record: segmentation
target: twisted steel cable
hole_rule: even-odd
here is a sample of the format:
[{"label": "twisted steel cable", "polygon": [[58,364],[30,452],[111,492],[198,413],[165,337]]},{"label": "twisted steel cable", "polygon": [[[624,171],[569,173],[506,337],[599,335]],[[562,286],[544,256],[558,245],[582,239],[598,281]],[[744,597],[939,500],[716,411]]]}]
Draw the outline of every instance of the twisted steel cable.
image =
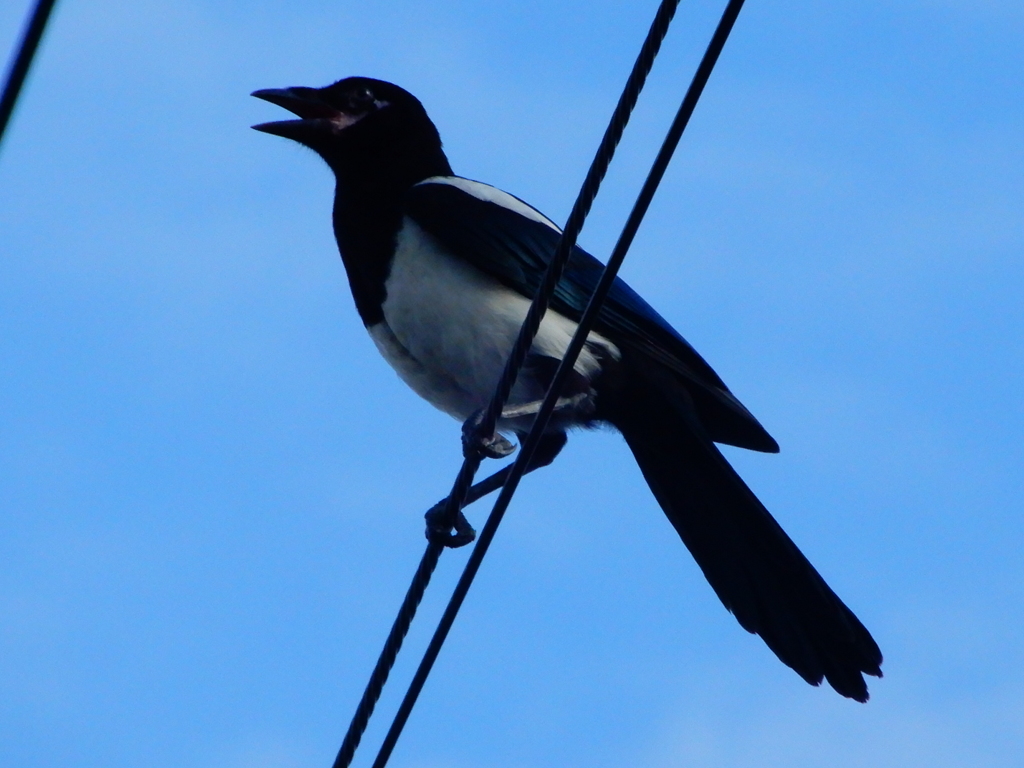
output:
[{"label": "twisted steel cable", "polygon": [[499,525],[539,443],[557,402],[561,389],[573,367],[649,206],[743,5],[744,0],[730,0],[715,31],[614,248],[549,388],[541,407],[494,505],[390,728],[371,768],[385,768],[391,754],[479,568]]},{"label": "twisted steel cable", "polygon": [[[541,320],[613,156],[616,148],[666,34],[680,0],[662,0],[640,52],[617,104],[563,232],[558,248],[530,309],[487,412],[482,428],[484,434],[492,432],[538,329]],[[332,768],[348,768],[354,756],[444,547],[442,543],[432,540],[428,544],[348,729]],[[450,529],[465,502],[482,459],[477,453],[465,458],[448,497],[444,514]]]}]

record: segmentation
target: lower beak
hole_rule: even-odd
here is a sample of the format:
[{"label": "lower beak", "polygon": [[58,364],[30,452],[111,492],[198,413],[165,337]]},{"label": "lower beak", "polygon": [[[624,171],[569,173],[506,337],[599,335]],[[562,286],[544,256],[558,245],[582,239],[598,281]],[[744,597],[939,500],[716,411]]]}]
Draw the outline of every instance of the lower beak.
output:
[{"label": "lower beak", "polygon": [[330,130],[328,121],[323,119],[313,119],[311,120],[292,120],[271,122],[254,125],[251,127],[258,131],[290,139],[308,146],[311,142],[322,136]]}]

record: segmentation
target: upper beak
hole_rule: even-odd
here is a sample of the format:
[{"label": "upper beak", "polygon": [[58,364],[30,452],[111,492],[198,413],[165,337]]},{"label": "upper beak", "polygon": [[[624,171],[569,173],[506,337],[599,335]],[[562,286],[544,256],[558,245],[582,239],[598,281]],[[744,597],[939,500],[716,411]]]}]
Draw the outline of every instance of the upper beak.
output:
[{"label": "upper beak", "polygon": [[330,121],[339,117],[339,111],[321,100],[317,91],[311,88],[296,87],[283,89],[266,89],[254,91],[251,95],[282,107],[299,116],[302,119],[263,123],[252,126],[255,130],[291,139],[308,145],[311,140],[322,135],[329,126]]}]

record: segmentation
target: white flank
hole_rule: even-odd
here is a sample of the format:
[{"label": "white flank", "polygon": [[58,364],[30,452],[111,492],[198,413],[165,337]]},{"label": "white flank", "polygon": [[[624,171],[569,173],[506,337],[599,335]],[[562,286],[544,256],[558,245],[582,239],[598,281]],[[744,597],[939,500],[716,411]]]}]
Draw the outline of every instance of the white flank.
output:
[{"label": "white flank", "polygon": [[[383,305],[385,321],[367,329],[381,353],[401,377],[415,392],[443,411],[463,421],[489,401],[531,302],[450,253],[414,222],[406,218],[397,238],[397,249],[386,285],[387,297]],[[532,348],[534,353],[561,360],[577,324],[549,309]],[[513,403],[531,402],[544,396],[543,386],[524,369],[509,401]],[[585,347],[574,368],[589,379],[599,372],[600,363],[591,350]],[[591,332],[587,344],[604,349],[606,354],[618,358],[618,349],[606,338]]]}]

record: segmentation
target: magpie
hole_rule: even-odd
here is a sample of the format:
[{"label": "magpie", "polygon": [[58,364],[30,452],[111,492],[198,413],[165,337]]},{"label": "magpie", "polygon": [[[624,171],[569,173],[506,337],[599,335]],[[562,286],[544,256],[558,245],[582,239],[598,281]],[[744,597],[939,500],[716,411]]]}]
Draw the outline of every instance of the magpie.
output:
[{"label": "magpie", "polygon": [[[434,406],[463,422],[464,448],[497,458],[515,450],[502,433],[524,438],[601,272],[602,264],[579,247],[575,249],[493,435],[479,435],[479,422],[561,233],[557,225],[524,201],[491,186],[455,175],[442,148],[441,136],[418,99],[395,84],[364,77],[348,77],[328,86],[257,90],[252,95],[291,111],[298,119],[258,124],[254,129],[293,140],[317,152],[337,177],[332,225],[358,313],[377,349],[405,383]],[[621,432],[652,492],[722,603],[748,632],[759,634],[778,658],[814,686],[826,679],[838,693],[863,703],[869,697],[863,674],[881,677],[881,652],[869,632],[832,590],[717,449],[716,442],[774,454],[778,444],[683,337],[623,281],[617,279],[577,361],[530,470],[551,462],[564,445],[569,428],[609,426]],[[473,499],[500,486],[505,476],[500,472],[476,485]],[[455,535],[471,539],[465,522]]]}]

